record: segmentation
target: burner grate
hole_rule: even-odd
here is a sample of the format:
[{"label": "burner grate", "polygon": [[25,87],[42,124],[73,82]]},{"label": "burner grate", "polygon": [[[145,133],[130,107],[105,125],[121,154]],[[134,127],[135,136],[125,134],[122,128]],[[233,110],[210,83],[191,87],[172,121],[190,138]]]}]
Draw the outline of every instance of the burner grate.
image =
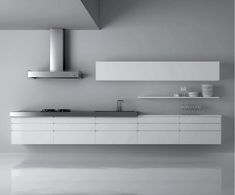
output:
[{"label": "burner grate", "polygon": [[69,109],[42,109],[41,112],[71,112],[71,110]]}]

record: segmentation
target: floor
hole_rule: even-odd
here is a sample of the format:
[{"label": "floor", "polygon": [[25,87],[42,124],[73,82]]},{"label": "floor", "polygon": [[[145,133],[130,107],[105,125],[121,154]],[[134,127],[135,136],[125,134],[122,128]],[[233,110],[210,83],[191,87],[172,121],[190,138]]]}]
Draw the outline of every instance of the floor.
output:
[{"label": "floor", "polygon": [[144,158],[139,155],[116,156],[102,155],[94,155],[58,154],[49,154],[27,155],[18,154],[13,155],[5,154],[0,155],[0,195],[6,195],[10,194],[17,195],[159,195],[233,195],[233,187],[234,183],[233,176],[234,173],[233,154],[215,154],[201,155],[200,153],[195,155],[181,156],[153,156],[148,158]]}]

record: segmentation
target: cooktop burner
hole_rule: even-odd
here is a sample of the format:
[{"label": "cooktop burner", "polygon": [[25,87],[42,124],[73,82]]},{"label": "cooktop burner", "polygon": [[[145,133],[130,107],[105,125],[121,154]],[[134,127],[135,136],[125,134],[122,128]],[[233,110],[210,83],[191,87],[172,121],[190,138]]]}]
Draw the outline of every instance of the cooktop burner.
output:
[{"label": "cooktop burner", "polygon": [[58,110],[54,109],[42,109],[41,112],[71,112],[71,110],[69,109],[56,109]]}]

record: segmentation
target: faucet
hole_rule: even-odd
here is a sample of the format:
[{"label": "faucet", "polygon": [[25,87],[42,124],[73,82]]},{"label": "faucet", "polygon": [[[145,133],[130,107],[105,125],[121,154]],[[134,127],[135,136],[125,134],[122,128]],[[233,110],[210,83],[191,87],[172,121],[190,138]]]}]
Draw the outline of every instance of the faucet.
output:
[{"label": "faucet", "polygon": [[123,100],[117,100],[117,107],[116,111],[119,112],[123,111],[122,110],[122,103],[125,101]]}]

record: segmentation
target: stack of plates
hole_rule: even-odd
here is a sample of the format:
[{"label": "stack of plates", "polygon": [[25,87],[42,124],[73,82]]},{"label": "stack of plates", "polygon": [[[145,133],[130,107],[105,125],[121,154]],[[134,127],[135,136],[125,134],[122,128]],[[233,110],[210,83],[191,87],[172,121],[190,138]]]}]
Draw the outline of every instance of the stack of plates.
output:
[{"label": "stack of plates", "polygon": [[199,97],[199,92],[195,91],[191,91],[193,92],[188,92],[188,96],[191,97]]}]

